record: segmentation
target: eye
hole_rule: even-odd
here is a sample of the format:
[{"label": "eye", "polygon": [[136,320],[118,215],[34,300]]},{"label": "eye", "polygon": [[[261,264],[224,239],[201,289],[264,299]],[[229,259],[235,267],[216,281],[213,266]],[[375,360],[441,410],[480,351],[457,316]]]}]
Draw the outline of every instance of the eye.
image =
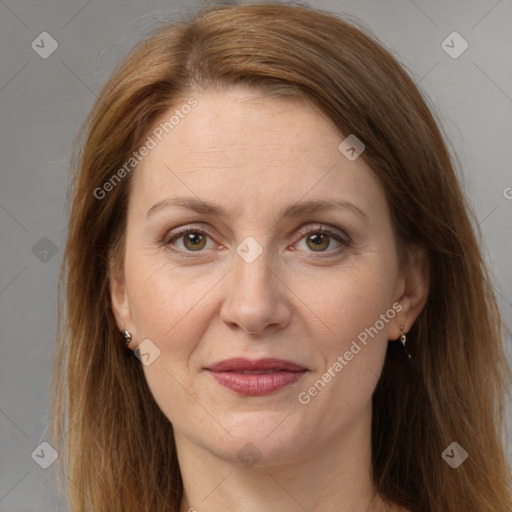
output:
[{"label": "eye", "polygon": [[[299,232],[303,236],[299,242],[304,241],[305,245],[312,252],[321,253],[328,252],[330,256],[332,253],[337,254],[347,246],[349,245],[350,240],[347,236],[325,227],[307,227]],[[338,245],[332,249],[333,242]]]},{"label": "eye", "polygon": [[[325,257],[337,254],[351,243],[348,236],[323,226],[319,227],[313,227],[309,226],[298,231],[302,238],[291,248],[294,249],[300,242],[304,241],[308,252],[323,253],[328,253]],[[170,247],[172,251],[179,253],[180,257],[187,258],[195,257],[192,253],[198,253],[205,249],[212,248],[207,246],[208,240],[212,238],[207,231],[190,226],[172,234],[164,240],[165,245]],[[332,249],[333,242],[338,245]]]},{"label": "eye", "polygon": [[198,252],[205,248],[209,234],[206,232],[196,228],[190,227],[173,234],[170,238],[166,240],[166,244],[173,245],[177,240],[183,239],[182,242],[183,247],[178,247],[177,250],[183,252]]}]

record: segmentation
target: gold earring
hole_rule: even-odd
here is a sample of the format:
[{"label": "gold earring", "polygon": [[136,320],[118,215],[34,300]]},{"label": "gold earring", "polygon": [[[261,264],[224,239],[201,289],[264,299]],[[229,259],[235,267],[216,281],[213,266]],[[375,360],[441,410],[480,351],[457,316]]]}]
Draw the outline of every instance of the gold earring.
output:
[{"label": "gold earring", "polygon": [[403,327],[401,324],[400,327],[401,333],[400,340],[409,359],[412,359],[412,357],[406,348],[407,336],[403,331]]},{"label": "gold earring", "polygon": [[121,331],[122,336],[123,336],[126,347],[129,345],[132,339],[132,336],[130,332],[126,330],[122,330],[124,331]]}]

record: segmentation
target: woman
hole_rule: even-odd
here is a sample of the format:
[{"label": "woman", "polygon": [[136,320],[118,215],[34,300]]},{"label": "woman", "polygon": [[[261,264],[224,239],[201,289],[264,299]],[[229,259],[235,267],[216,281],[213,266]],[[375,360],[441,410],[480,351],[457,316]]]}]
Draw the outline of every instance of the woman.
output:
[{"label": "woman", "polygon": [[92,111],[77,167],[63,275],[66,288],[66,312],[55,361],[54,436],[65,461],[71,511],[352,511],[506,512],[512,508],[510,473],[501,443],[504,394],[510,374],[503,355],[500,318],[465,201],[438,126],[412,80],[386,50],[352,24],[309,8],[268,4],[206,9],[190,20],[167,25],[136,48],[107,82]]}]

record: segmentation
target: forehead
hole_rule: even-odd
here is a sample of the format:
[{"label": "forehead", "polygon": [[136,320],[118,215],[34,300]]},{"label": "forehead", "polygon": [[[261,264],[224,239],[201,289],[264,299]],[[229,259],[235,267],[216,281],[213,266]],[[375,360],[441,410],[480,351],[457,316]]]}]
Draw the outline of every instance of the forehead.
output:
[{"label": "forehead", "polygon": [[[285,201],[298,200],[307,194],[307,199],[352,197],[367,205],[383,200],[383,193],[372,171],[361,158],[351,161],[342,155],[338,147],[344,138],[327,118],[298,98],[281,98],[269,97],[250,89],[236,88],[219,92],[209,91],[194,95],[196,107],[176,113],[187,101],[179,102],[156,122],[149,135],[156,143],[134,172],[131,202],[147,210],[156,202],[173,196],[194,195],[201,199],[215,199],[215,203],[225,203],[250,211],[252,202],[282,210]],[[168,123],[174,113],[173,123]],[[160,134],[161,141],[155,134]]]}]

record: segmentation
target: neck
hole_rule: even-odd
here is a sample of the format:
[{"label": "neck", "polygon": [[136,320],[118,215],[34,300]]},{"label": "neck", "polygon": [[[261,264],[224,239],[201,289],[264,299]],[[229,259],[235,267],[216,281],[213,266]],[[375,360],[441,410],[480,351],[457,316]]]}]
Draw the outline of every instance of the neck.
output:
[{"label": "neck", "polygon": [[216,512],[220,511],[267,512],[271,510],[277,512],[317,512],[329,510],[340,512],[380,512],[385,510],[381,498],[376,494],[371,478],[371,402],[352,423],[328,439],[317,440],[284,462],[266,462],[262,459],[250,467],[221,458],[198,446],[176,432],[176,444],[184,488],[180,512]]}]

